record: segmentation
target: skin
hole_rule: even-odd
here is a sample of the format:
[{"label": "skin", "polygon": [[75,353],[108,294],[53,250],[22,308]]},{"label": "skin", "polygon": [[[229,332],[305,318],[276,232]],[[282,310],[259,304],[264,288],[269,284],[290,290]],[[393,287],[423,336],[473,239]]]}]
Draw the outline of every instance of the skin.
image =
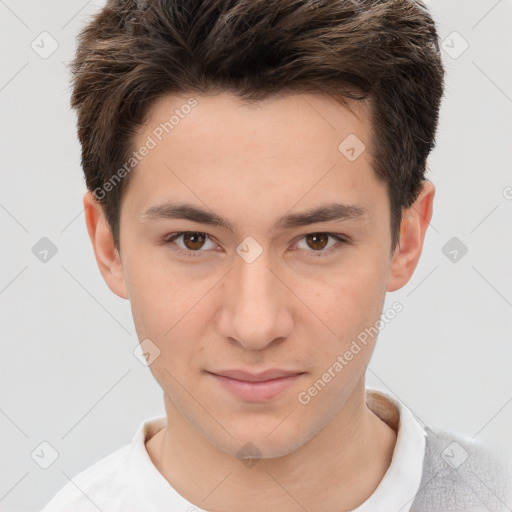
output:
[{"label": "skin", "polygon": [[[227,93],[194,96],[199,104],[136,166],[121,204],[120,255],[116,248],[101,209],[90,192],[84,196],[87,226],[100,271],[111,291],[130,301],[139,340],[150,339],[161,351],[149,368],[163,390],[168,425],[145,444],[155,466],[178,492],[198,507],[214,511],[341,511],[354,509],[374,492],[390,464],[397,434],[368,408],[365,401],[365,372],[375,345],[375,337],[305,406],[296,397],[320,378],[360,333],[380,319],[386,294],[407,284],[419,260],[426,230],[431,218],[435,186],[427,180],[414,205],[403,214],[400,244],[392,252],[387,188],[371,169],[370,126],[366,104],[352,102],[350,110],[321,94],[281,95],[252,106]],[[258,403],[243,400],[229,393],[208,371],[236,368],[257,372],[271,368],[290,369],[303,373],[276,398]],[[286,229],[270,229],[276,220],[285,214],[302,212],[334,201],[364,207],[368,213],[360,218],[323,222]],[[232,222],[235,231],[182,219],[144,220],[142,214],[150,207],[170,200],[187,202],[210,210]],[[147,120],[135,137],[135,147],[141,146],[154,128],[188,100],[186,96],[166,96],[153,105]],[[356,134],[367,148],[355,161],[349,161],[337,148],[349,134]],[[248,236],[256,240],[263,252],[250,264],[237,254],[236,248]],[[169,234],[189,231],[208,234],[203,244],[182,238],[166,243],[161,242]],[[261,453],[249,467],[236,456],[239,450],[250,441]],[[348,242],[307,237],[311,233],[333,233],[345,236]],[[178,253],[179,249],[197,253],[195,258]]]}]

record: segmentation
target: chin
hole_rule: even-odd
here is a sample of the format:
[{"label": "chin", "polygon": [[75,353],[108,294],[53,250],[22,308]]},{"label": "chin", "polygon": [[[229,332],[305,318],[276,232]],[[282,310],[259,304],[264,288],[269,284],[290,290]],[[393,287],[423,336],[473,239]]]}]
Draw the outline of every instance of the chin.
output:
[{"label": "chin", "polygon": [[278,434],[275,422],[271,428],[254,429],[250,430],[244,429],[237,433],[236,429],[227,429],[232,433],[233,437],[222,441],[211,439],[210,440],[216,447],[228,454],[241,460],[242,462],[247,461],[248,468],[258,460],[263,459],[272,459],[286,456],[300,449],[310,438],[305,431],[299,433],[297,429],[293,429],[289,427],[286,429],[279,426],[280,431]]}]

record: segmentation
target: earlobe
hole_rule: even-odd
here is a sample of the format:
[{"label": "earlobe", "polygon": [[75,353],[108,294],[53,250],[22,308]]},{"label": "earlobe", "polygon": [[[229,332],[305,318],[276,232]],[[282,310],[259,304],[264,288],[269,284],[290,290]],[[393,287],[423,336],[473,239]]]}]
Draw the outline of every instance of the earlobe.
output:
[{"label": "earlobe", "polygon": [[426,231],[431,220],[433,211],[433,201],[435,193],[435,187],[431,181],[424,181],[423,186],[416,200],[411,207],[404,211],[401,225],[400,236],[400,240],[393,255],[390,271],[390,277],[388,282],[387,291],[391,292],[402,288],[410,279],[418,263],[422,250]]},{"label": "earlobe", "polygon": [[127,299],[129,298],[124,275],[122,263],[118,250],[115,246],[111,230],[105,217],[101,206],[89,190],[84,196],[83,201],[86,223],[87,228],[99,269],[106,283],[113,292],[120,297]]}]

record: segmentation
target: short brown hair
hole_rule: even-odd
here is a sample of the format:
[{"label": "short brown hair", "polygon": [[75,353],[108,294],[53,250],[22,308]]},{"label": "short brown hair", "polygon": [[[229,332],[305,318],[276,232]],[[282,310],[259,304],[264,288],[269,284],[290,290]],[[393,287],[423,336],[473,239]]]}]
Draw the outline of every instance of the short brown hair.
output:
[{"label": "short brown hair", "polygon": [[[412,0],[109,0],[79,34],[76,55],[71,64],[73,87],[71,106],[77,110],[78,135],[82,148],[82,165],[88,190],[101,190],[133,152],[133,138],[155,100],[172,93],[204,93],[227,90],[246,100],[259,100],[284,92],[325,92],[340,101],[367,99],[372,127],[371,155],[373,169],[387,184],[391,208],[391,227],[392,247],[399,241],[402,209],[410,207],[419,193],[425,172],[427,156],[434,147],[444,76],[435,24],[423,2]],[[122,193],[130,178],[128,173],[119,186],[111,186],[99,199],[112,232],[116,247],[120,250],[119,216]]]}]

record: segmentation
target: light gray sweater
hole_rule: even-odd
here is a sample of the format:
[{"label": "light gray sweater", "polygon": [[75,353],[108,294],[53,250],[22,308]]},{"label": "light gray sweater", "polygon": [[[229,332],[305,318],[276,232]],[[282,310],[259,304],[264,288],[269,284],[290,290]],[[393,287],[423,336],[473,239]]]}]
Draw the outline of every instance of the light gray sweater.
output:
[{"label": "light gray sweater", "polygon": [[427,435],[422,477],[420,487],[411,505],[410,512],[512,512],[512,466],[502,461],[498,456],[481,445],[458,437],[454,437],[453,433],[425,427]]}]

